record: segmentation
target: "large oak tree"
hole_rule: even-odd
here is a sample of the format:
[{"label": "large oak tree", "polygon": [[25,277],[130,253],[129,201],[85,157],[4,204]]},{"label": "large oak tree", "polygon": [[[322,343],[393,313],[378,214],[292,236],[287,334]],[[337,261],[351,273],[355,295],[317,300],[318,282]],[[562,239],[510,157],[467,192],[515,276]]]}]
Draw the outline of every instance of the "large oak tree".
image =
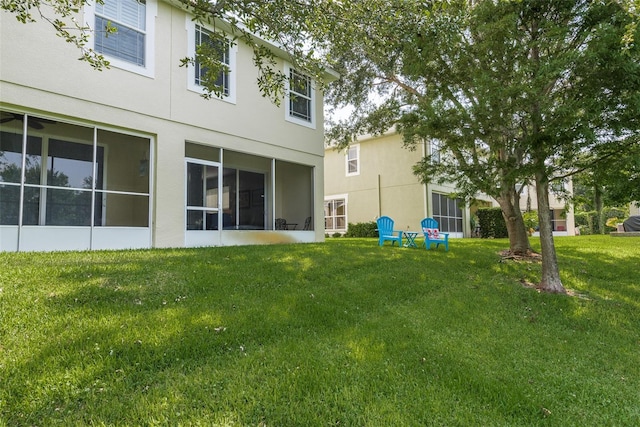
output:
[{"label": "large oak tree", "polygon": [[[342,38],[331,47],[344,77],[333,93],[335,101],[356,103],[356,119],[333,128],[334,135],[344,144],[349,143],[356,132],[380,132],[391,123],[397,123],[409,146],[420,140],[436,140],[440,146],[439,163],[427,158],[415,168],[425,181],[439,177],[454,181],[468,192],[483,191],[497,200],[508,223],[511,251],[523,252],[529,247],[519,208],[518,186],[532,181],[536,184],[543,264],[540,286],[547,291],[564,293],[554,247],[549,199],[549,182],[571,173],[579,156],[604,144],[614,148],[639,133],[640,99],[640,49],[632,41],[639,37],[628,2],[579,0],[465,1],[443,2],[385,2],[379,13],[373,10],[373,1],[352,3],[345,16],[356,16],[358,24],[340,32]],[[364,94],[363,88],[378,88],[376,104]]]}]

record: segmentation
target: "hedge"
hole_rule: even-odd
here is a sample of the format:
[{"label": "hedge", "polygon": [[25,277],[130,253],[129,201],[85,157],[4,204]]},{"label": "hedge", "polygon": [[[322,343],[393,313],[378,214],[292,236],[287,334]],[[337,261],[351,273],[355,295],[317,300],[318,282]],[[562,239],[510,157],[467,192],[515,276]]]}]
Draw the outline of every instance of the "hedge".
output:
[{"label": "hedge", "polygon": [[482,238],[504,238],[508,237],[508,233],[505,221],[500,208],[480,208],[477,212],[480,228],[480,234]]},{"label": "hedge", "polygon": [[345,234],[345,237],[378,237],[377,228],[377,222],[366,222],[364,223],[355,223],[357,224],[349,223],[348,226],[348,230]]}]

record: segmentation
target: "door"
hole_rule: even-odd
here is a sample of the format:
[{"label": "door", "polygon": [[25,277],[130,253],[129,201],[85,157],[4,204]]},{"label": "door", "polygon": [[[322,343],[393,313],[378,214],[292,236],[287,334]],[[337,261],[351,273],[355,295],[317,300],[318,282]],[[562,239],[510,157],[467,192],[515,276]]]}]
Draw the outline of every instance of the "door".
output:
[{"label": "door", "polygon": [[221,242],[219,233],[225,226],[225,219],[220,211],[221,199],[221,194],[219,190],[221,185],[220,164],[196,159],[186,159],[186,204],[185,227],[185,246],[216,246]]}]

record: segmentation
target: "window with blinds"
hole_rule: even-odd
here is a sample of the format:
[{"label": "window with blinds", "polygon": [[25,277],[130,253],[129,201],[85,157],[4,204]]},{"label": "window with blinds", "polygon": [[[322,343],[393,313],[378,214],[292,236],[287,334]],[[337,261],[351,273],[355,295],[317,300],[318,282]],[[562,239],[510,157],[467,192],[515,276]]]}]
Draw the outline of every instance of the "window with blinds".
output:
[{"label": "window with blinds", "polygon": [[[105,55],[112,56],[139,66],[145,66],[146,9],[146,0],[104,0],[103,4],[98,2],[95,8],[95,50]],[[110,32],[108,28],[115,28],[115,32]]]},{"label": "window with blinds", "polygon": [[300,73],[295,70],[291,69],[289,79],[289,110],[292,117],[309,122],[312,122],[312,96],[311,79],[307,76]]}]

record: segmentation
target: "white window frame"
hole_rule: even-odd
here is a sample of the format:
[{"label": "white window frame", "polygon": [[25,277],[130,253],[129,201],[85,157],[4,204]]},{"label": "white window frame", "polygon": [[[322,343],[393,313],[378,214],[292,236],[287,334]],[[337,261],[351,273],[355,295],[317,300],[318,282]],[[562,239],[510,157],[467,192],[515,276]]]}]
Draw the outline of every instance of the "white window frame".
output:
[{"label": "white window frame", "polygon": [[[145,66],[140,66],[113,56],[107,54],[103,54],[109,62],[111,66],[145,76],[153,79],[155,75],[155,22],[157,15],[157,0],[146,0],[145,19]],[[95,31],[99,31],[100,29],[95,28],[95,20],[96,14],[94,2],[87,4],[84,9],[85,13],[85,26],[91,28]],[[92,34],[90,38],[90,46],[95,47],[95,38]]]},{"label": "white window frame", "polygon": [[[293,123],[314,129],[316,128],[316,93],[314,80],[305,74],[297,70],[289,64],[285,64],[285,74],[286,78],[285,89],[285,119],[289,122]],[[310,120],[306,120],[302,118],[293,115],[291,109],[291,105],[290,92],[297,96],[301,96],[309,100],[310,104]],[[290,85],[290,77],[292,72],[294,72],[305,77],[309,78],[310,92],[310,97],[293,91]]]},{"label": "white window frame", "polygon": [[[360,144],[355,144],[349,146],[346,151],[345,156],[345,168],[346,176],[355,176],[360,174]],[[351,162],[355,162],[356,167],[356,171],[351,172],[349,166]],[[355,158],[350,157],[353,148],[355,151]]]},{"label": "white window frame", "polygon": [[[348,197],[347,193],[342,195],[336,195],[325,198],[323,204],[324,206],[328,202],[340,201],[344,201],[345,210],[344,219],[344,228],[326,228],[326,218],[328,217],[324,216],[325,230],[327,232],[346,232],[348,229],[348,219],[347,215]],[[334,227],[336,222],[335,219],[336,216],[333,216],[334,220],[333,221]],[[323,210],[325,209],[323,205]]]},{"label": "white window frame", "polygon": [[[237,43],[233,43],[232,38],[228,37],[229,43],[229,49],[228,53],[229,57],[228,88],[228,95],[224,95],[219,97],[212,93],[212,99],[219,99],[234,104],[236,103],[236,77],[237,73],[236,62],[238,47]],[[192,16],[187,15],[186,19],[187,39],[187,56],[194,59],[196,55],[196,25],[210,32],[216,31],[209,26],[194,22]],[[206,94],[206,90],[203,86],[196,84],[196,69],[195,64],[190,64],[187,68],[187,89],[201,95]]]}]

